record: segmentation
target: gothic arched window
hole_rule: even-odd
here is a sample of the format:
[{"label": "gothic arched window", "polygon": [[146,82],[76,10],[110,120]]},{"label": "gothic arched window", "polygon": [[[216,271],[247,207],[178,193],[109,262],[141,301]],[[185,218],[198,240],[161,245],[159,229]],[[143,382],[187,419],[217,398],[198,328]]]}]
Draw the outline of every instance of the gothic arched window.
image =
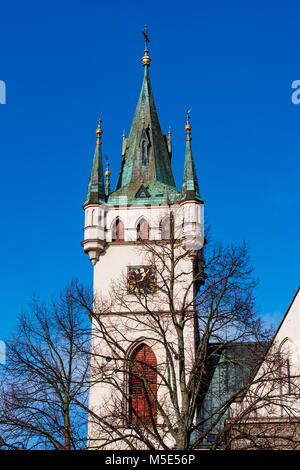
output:
[{"label": "gothic arched window", "polygon": [[295,357],[297,357],[297,351],[292,341],[291,342],[287,336],[281,343],[278,350],[278,354],[279,355],[275,356],[278,362],[278,371],[280,378],[280,382],[281,394],[282,396],[298,394],[299,393],[298,378],[298,374],[295,369]]},{"label": "gothic arched window", "polygon": [[142,130],[140,142],[141,154],[142,165],[144,165],[144,166],[149,164],[150,154],[150,149],[151,145],[148,132],[144,127]]},{"label": "gothic arched window", "polygon": [[129,395],[130,399],[129,406],[129,418],[134,423],[141,423],[148,424],[152,422],[152,418],[156,423],[157,419],[157,407],[156,403],[157,395],[157,362],[156,357],[151,347],[143,343],[135,349],[131,356],[129,376]]},{"label": "gothic arched window", "polygon": [[148,240],[149,238],[149,225],[147,221],[143,218],[142,218],[139,222],[137,226],[137,239],[140,240]]},{"label": "gothic arched window", "polygon": [[112,227],[112,241],[124,241],[124,225],[122,221],[118,218],[117,218]]},{"label": "gothic arched window", "polygon": [[170,219],[169,217],[165,217],[161,222],[161,239],[164,240],[169,240],[170,238]]}]

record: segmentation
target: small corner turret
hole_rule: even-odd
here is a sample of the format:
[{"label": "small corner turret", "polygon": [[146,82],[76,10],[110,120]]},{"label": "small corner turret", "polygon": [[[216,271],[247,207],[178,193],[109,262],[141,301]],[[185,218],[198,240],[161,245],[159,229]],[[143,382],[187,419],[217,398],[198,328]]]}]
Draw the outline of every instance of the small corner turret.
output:
[{"label": "small corner turret", "polygon": [[186,132],[186,146],[185,157],[184,170],[182,190],[183,200],[195,200],[203,202],[200,196],[199,186],[198,181],[192,149],[191,142],[192,138],[191,135],[191,131],[192,127],[190,123],[190,110],[188,110],[186,117],[186,124],[185,128]]},{"label": "small corner turret", "polygon": [[92,168],[90,177],[88,187],[86,198],[84,204],[84,209],[87,205],[101,202],[105,202],[105,192],[103,176],[103,169],[101,147],[102,143],[101,141],[101,137],[103,133],[101,126],[101,112],[99,115],[98,126],[96,132],[96,145],[94,155]]},{"label": "small corner turret", "polygon": [[84,250],[88,255],[94,266],[98,260],[101,252],[103,252],[105,247],[105,236],[104,227],[98,222],[105,219],[105,201],[106,199],[104,183],[101,147],[101,137],[103,132],[101,126],[101,114],[99,115],[98,126],[96,132],[96,146],[93,161],[92,169],[89,181],[87,193],[83,207],[85,211],[85,216],[84,239],[81,243]]}]

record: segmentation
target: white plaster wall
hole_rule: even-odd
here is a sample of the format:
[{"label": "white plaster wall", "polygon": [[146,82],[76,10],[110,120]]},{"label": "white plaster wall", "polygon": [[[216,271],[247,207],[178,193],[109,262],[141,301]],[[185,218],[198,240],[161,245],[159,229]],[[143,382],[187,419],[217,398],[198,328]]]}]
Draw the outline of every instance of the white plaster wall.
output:
[{"label": "white plaster wall", "polygon": [[[140,266],[150,264],[148,256],[140,243],[136,243],[136,227],[141,217],[145,217],[150,226],[150,240],[161,240],[160,223],[163,218],[169,215],[170,211],[169,206],[150,206],[118,207],[114,208],[103,205],[90,205],[85,208],[85,221],[84,238],[87,243],[94,247],[95,240],[106,241],[106,245],[94,267],[94,292],[97,298],[112,302],[110,306],[110,312],[122,312],[113,297],[112,286],[119,282],[125,287],[128,266]],[[115,313],[104,318],[106,326],[111,330],[126,352],[135,343],[142,339],[147,343],[151,342],[151,346],[157,357],[158,365],[163,374],[165,363],[164,350],[155,340],[151,326],[151,319],[146,319],[143,326],[132,314],[126,316],[122,316]],[[193,244],[196,237],[199,243],[196,249],[201,249],[203,242],[203,209],[201,204],[193,202],[188,202],[171,207],[175,218],[176,236],[183,236]],[[97,412],[108,407],[112,401],[115,391],[109,386],[98,381],[90,387],[90,407]],[[95,335],[92,346],[95,352],[100,351],[99,357],[94,357],[92,364],[92,381],[104,365],[107,372],[115,363],[105,361],[105,356],[111,357],[111,352],[94,325],[93,331]],[[179,309],[186,290],[186,286],[192,284],[192,258],[185,258],[178,266],[178,272],[188,273],[176,284],[175,296]],[[192,363],[194,352],[194,323],[191,319],[187,324],[185,330],[185,345],[188,365]],[[111,242],[112,225],[118,216],[123,221],[125,230],[125,242]],[[168,299],[157,292],[151,296],[150,308],[155,311],[169,312]],[[176,342],[176,335],[172,323],[166,314],[165,318],[168,342]],[[134,311],[140,312],[142,307],[138,304],[134,305],[134,296],[128,295],[128,301]],[[93,437],[98,433],[91,420],[89,426],[89,436]],[[158,390],[158,399],[165,400],[165,390],[162,385]],[[124,374],[120,373],[116,377],[121,385],[124,381]],[[192,301],[193,295],[192,287],[186,301]]]},{"label": "white plaster wall", "polygon": [[[151,318],[143,315],[142,322],[137,318],[139,314],[135,315],[124,316],[114,315],[107,316],[104,320],[106,327],[113,338],[117,341],[118,345],[126,351],[133,350],[135,346],[142,342],[148,344],[152,349],[156,356],[158,369],[162,377],[166,377],[165,348],[157,341],[155,341],[155,335],[151,323]],[[101,340],[101,336],[95,322],[93,330],[96,336],[93,345],[95,354],[92,366],[92,382],[93,380],[93,369],[97,376],[98,371],[105,367],[105,374],[112,375],[122,388],[126,382],[126,373],[116,373],[115,370],[122,370],[125,363],[121,360],[112,360],[106,363],[105,356],[116,358],[120,351],[116,354],[112,351],[104,340]],[[109,385],[96,380],[94,385],[90,389],[90,407],[101,416],[106,416],[109,410],[113,410],[114,406],[122,406],[121,394],[117,394],[114,388]],[[162,408],[166,411],[171,422],[176,423],[175,411],[171,403],[169,393],[162,379],[158,375],[158,401],[164,404]],[[194,325],[192,320],[187,323],[184,333],[187,371],[187,375],[186,379],[188,379],[189,364],[192,364],[194,356]],[[176,336],[174,328],[170,327],[166,329],[166,335],[168,344],[174,344],[176,351]],[[100,430],[91,421],[89,428],[89,436],[95,437]],[[176,359],[174,360],[177,382],[178,380],[178,371]],[[164,422],[158,412],[158,425]],[[178,386],[178,396],[179,406],[182,403]],[[100,434],[98,443],[102,439],[105,441],[106,436]],[[118,448],[126,448],[126,445],[121,443]],[[171,323],[166,316],[165,322]]]},{"label": "white plaster wall", "polygon": [[147,220],[150,226],[150,239],[157,240],[161,239],[160,228],[160,223],[162,219],[169,215],[171,210],[173,212],[175,221],[176,235],[179,236],[184,232],[188,232],[192,226],[194,230],[199,228],[198,235],[203,235],[204,213],[203,204],[195,202],[186,202],[174,205],[170,208],[168,205],[142,206],[123,206],[113,207],[103,204],[86,206],[85,211],[85,220],[84,241],[96,237],[107,242],[112,241],[112,225],[118,216],[123,222],[125,229],[125,241],[134,241],[137,239],[136,234],[136,228],[139,220],[143,217]]},{"label": "white plaster wall", "polygon": [[[300,416],[300,396],[299,392],[300,388],[300,296],[300,290],[299,290],[289,308],[274,338],[268,354],[271,358],[275,352],[280,352],[284,358],[289,359],[290,365],[290,375],[297,378],[291,380],[296,385],[297,395],[292,394],[286,397],[286,384],[283,389],[284,396],[278,406],[274,405],[270,407],[262,407],[254,415],[258,417],[283,417],[291,414],[289,408],[292,408],[295,414]],[[260,367],[254,380],[259,384],[250,387],[250,391],[245,397],[242,402],[233,404],[231,408],[232,415],[237,415],[242,409],[246,409],[251,398],[252,393],[254,398],[258,396],[262,397],[271,391],[270,396],[275,396],[274,403],[278,401],[276,397],[279,396],[279,388],[273,391],[276,381],[272,383],[267,381],[262,386],[259,382],[265,371],[267,362],[265,360]],[[281,405],[286,403],[286,409]]]}]

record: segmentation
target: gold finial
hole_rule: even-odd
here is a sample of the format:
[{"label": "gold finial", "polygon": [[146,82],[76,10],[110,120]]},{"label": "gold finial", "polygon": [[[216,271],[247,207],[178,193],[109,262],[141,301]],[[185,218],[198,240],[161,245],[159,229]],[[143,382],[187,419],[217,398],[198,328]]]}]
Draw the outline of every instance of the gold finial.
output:
[{"label": "gold finial", "polygon": [[172,139],[171,126],[169,126],[168,135],[167,134],[166,139],[167,147],[170,158],[171,160],[172,150],[172,143],[171,145]]},{"label": "gold finial", "polygon": [[121,154],[122,152],[122,157],[124,157],[126,150],[127,139],[126,138],[125,129],[123,130],[122,141],[122,147]]},{"label": "gold finial", "polygon": [[110,178],[111,174],[109,170],[109,164],[107,156],[105,156],[106,160],[107,160],[106,163],[106,168],[105,175],[106,181],[105,186],[108,194],[110,191]]},{"label": "gold finial", "polygon": [[150,65],[151,60],[148,54],[148,44],[150,41],[147,32],[147,26],[145,26],[145,30],[142,33],[144,37],[145,41],[145,44],[144,55],[142,59],[143,66]]},{"label": "gold finial", "polygon": [[98,127],[96,131],[96,134],[97,138],[96,143],[97,145],[101,145],[101,136],[103,132],[101,126],[101,113],[99,113]]},{"label": "gold finial", "polygon": [[186,132],[186,141],[191,141],[192,139],[190,133],[191,135],[191,131],[192,127],[190,124],[189,119],[190,121],[190,117],[189,115],[191,111],[191,109],[187,111],[186,120],[186,124],[185,128]]}]

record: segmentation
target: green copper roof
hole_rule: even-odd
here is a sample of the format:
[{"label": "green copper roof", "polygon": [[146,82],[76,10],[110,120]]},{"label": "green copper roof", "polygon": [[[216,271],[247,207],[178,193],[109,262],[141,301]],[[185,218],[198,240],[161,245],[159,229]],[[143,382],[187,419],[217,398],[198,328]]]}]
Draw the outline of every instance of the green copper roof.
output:
[{"label": "green copper roof", "polygon": [[101,144],[100,139],[97,139],[92,168],[90,177],[88,187],[86,198],[84,205],[102,202],[106,201],[105,200],[105,192],[103,175],[103,171],[101,149]]},{"label": "green copper roof", "polygon": [[167,185],[155,180],[143,183],[139,182],[131,182],[120,189],[115,191],[109,195],[107,203],[115,205],[132,204],[136,205],[155,204],[164,204],[169,202],[174,203],[179,202],[182,198],[181,192],[172,186]]},{"label": "green copper roof", "polygon": [[148,65],[146,65],[143,83],[134,116],[129,136],[126,140],[126,147],[123,151],[123,159],[117,183],[115,192],[109,196],[109,202],[116,196],[125,195],[132,200],[142,183],[145,187],[150,186],[151,202],[155,202],[157,197],[155,193],[159,194],[163,193],[166,198],[167,188],[169,192],[178,193],[171,167],[170,156],[167,146],[167,142],[162,133],[150,84],[148,69]]},{"label": "green copper roof", "polygon": [[186,141],[186,148],[185,157],[184,172],[183,181],[182,192],[184,199],[196,199],[202,202],[200,195],[198,180],[196,172],[195,164],[193,156],[191,144],[191,140],[190,139]]},{"label": "green copper roof", "polygon": [[167,135],[163,135],[161,129],[150,83],[149,70],[150,59],[145,48],[145,55],[142,60],[144,65],[144,77],[130,132],[127,139],[123,132],[122,149],[122,162],[115,190],[111,193],[105,191],[101,151],[101,118],[97,131],[97,140],[93,163],[86,199],[84,205],[105,202],[110,205],[120,205],[125,204],[134,205],[174,203],[189,199],[193,199],[203,202],[200,196],[199,188],[191,146],[189,117],[187,115],[187,138],[182,192],[177,190],[171,166],[171,130]]}]

